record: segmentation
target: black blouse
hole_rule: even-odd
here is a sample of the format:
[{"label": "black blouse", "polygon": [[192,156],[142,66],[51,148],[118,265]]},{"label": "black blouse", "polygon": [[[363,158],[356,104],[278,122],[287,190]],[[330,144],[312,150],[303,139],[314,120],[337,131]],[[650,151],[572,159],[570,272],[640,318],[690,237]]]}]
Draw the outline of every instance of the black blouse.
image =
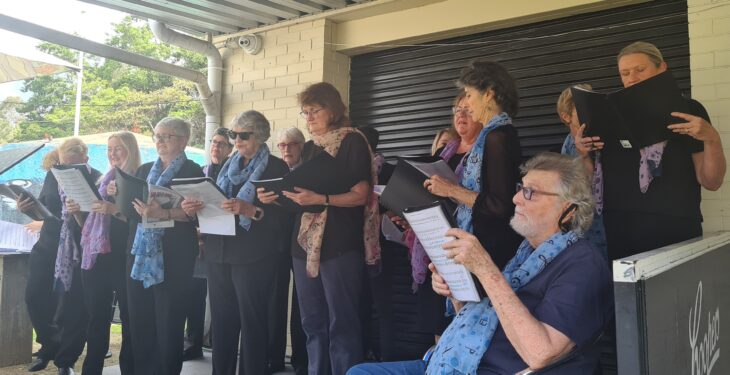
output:
[{"label": "black blouse", "polygon": [[[205,261],[214,263],[237,264],[250,264],[265,258],[275,256],[281,252],[283,242],[282,237],[282,221],[290,221],[285,233],[289,233],[293,214],[282,209],[276,205],[264,205],[256,198],[253,205],[264,209],[264,216],[258,221],[253,221],[248,231],[239,226],[239,216],[235,215],[236,223],[235,227],[236,231],[236,236],[229,236],[206,234],[204,238],[205,244]],[[270,155],[267,167],[259,179],[272,179],[281,177],[288,173],[289,169],[285,162],[279,158]],[[234,197],[239,191],[243,184],[234,186],[233,191]]]},{"label": "black blouse", "polygon": [[[176,258],[183,257],[196,257],[199,251],[196,227],[195,222],[174,221],[174,227],[169,228],[165,228],[162,243],[165,271],[166,273],[165,280],[172,279],[167,276],[170,270],[170,265],[177,262]],[[174,178],[190,178],[203,177],[203,173],[201,167],[191,160],[186,160],[185,162]],[[136,177],[146,180],[146,179],[154,163],[150,162],[142,165],[136,172]],[[127,246],[129,252],[133,244],[138,222],[134,220],[130,220],[130,225],[129,238]],[[192,268],[192,261],[190,265]]]},{"label": "black blouse", "polygon": [[481,191],[474,202],[472,219],[474,235],[478,238],[483,247],[488,251],[495,264],[501,269],[515,255],[516,250],[522,239],[510,226],[509,222],[514,213],[514,204],[512,200],[515,193],[516,183],[520,181],[519,166],[521,162],[521,151],[516,129],[512,126],[502,126],[490,132],[486,137],[481,169]]},{"label": "black blouse", "polygon": [[[320,260],[324,261],[352,251],[364,252],[363,228],[364,224],[364,206],[348,207],[341,207],[329,206],[328,213],[322,244]],[[333,173],[340,173],[351,187],[362,181],[370,182],[371,176],[370,172],[372,160],[366,140],[360,134],[350,133],[342,141],[341,146],[335,158],[338,170]],[[299,258],[306,258],[306,253],[296,241],[300,226],[301,214],[298,214],[294,225],[291,244],[292,256]],[[302,159],[305,163],[320,152],[326,152],[309,140],[303,147]]]},{"label": "black blouse", "polygon": [[48,171],[45,177],[42,189],[38,197],[39,202],[43,204],[57,218],[48,218],[43,221],[39,239],[34,246],[32,251],[53,254],[54,258],[57,251],[59,242],[61,223],[59,219],[61,216],[62,204],[58,189],[58,183],[51,171]]}]

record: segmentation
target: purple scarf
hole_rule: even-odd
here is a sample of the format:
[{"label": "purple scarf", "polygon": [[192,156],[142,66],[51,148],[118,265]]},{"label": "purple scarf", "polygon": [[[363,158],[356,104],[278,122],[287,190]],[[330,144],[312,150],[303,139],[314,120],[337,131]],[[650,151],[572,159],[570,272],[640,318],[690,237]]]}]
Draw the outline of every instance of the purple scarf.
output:
[{"label": "purple scarf", "polygon": [[[415,292],[421,284],[425,282],[428,270],[428,264],[431,262],[422,245],[418,240],[412,230],[408,230],[406,234],[406,243],[408,244],[413,281],[412,290]],[[456,153],[461,143],[461,139],[455,139],[448,142],[439,156],[448,163]],[[456,175],[460,180],[464,167],[464,158],[469,153],[466,153],[455,170]]]},{"label": "purple scarf", "polygon": [[661,167],[661,163],[664,150],[667,144],[667,141],[663,141],[640,149],[639,182],[641,192],[646,193],[654,177],[661,176],[662,171]]},{"label": "purple scarf", "polygon": [[[89,270],[93,268],[96,262],[98,254],[107,254],[111,252],[111,246],[109,234],[111,217],[108,215],[96,212],[90,212],[86,219],[85,224],[82,230],[80,245],[83,251],[81,266],[82,269]],[[111,169],[103,178],[98,190],[103,200],[108,201],[110,198],[107,193],[107,187],[116,177],[115,169]]]},{"label": "purple scarf", "polygon": [[64,291],[69,291],[72,283],[74,269],[81,261],[81,250],[76,241],[71,228],[75,219],[73,215],[68,213],[65,203],[66,199],[66,195],[59,185],[58,191],[62,204],[62,214],[61,218],[62,224],[60,231],[60,235],[54,272],[54,279],[63,287]]}]

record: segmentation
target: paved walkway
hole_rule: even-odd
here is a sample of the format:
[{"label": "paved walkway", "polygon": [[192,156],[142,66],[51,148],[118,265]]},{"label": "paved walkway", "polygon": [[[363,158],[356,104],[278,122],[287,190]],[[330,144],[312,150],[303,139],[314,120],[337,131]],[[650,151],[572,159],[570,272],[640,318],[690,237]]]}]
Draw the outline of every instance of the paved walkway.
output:
[{"label": "paved walkway", "polygon": [[[180,375],[208,375],[212,374],[212,364],[211,353],[208,351],[204,351],[204,357],[203,359],[187,361],[183,363],[183,369]],[[105,367],[102,375],[122,375],[118,366]],[[273,374],[276,375],[287,375],[294,374],[293,370],[281,372]]]}]

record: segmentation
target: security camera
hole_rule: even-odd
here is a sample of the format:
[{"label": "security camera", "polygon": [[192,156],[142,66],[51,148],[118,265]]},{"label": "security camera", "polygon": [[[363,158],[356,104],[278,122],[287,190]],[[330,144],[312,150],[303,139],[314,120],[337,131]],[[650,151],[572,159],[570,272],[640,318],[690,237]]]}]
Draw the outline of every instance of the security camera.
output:
[{"label": "security camera", "polygon": [[261,37],[257,35],[244,35],[239,37],[237,41],[239,47],[243,49],[247,54],[255,55],[260,52],[263,46],[263,42]]}]

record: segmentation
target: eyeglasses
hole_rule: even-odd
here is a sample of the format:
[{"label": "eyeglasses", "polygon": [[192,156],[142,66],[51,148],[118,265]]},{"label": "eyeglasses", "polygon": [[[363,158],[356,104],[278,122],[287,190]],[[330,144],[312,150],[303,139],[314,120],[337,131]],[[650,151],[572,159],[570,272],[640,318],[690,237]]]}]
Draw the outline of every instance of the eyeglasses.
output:
[{"label": "eyeglasses", "polygon": [[293,142],[285,143],[281,142],[283,143],[278,143],[277,146],[282,151],[288,148],[292,148],[299,145],[299,143],[297,142]]},{"label": "eyeglasses", "polygon": [[211,146],[221,147],[230,146],[232,145],[227,141],[220,141],[212,140],[211,142]]},{"label": "eyeglasses", "polygon": [[324,110],[324,108],[320,108],[308,112],[303,110],[300,113],[301,117],[305,119],[307,119],[311,116],[313,117],[317,115],[320,111]]},{"label": "eyeglasses", "polygon": [[152,138],[153,142],[157,142],[166,143],[170,141],[173,137],[183,137],[179,135],[165,134],[153,134]]},{"label": "eyeglasses", "polygon": [[254,132],[236,132],[232,130],[228,130],[228,135],[231,140],[236,140],[234,139],[238,138],[242,140],[248,140]]},{"label": "eyeglasses", "polygon": [[527,201],[532,200],[533,195],[535,194],[539,194],[551,196],[559,196],[559,194],[550,192],[546,192],[527,187],[526,187],[521,183],[517,183],[516,186],[516,191],[518,192],[522,192],[523,196]]},{"label": "eyeglasses", "polygon": [[470,108],[466,107],[461,107],[455,106],[457,107],[452,107],[452,113],[455,115],[460,114],[469,115],[471,111]]}]

